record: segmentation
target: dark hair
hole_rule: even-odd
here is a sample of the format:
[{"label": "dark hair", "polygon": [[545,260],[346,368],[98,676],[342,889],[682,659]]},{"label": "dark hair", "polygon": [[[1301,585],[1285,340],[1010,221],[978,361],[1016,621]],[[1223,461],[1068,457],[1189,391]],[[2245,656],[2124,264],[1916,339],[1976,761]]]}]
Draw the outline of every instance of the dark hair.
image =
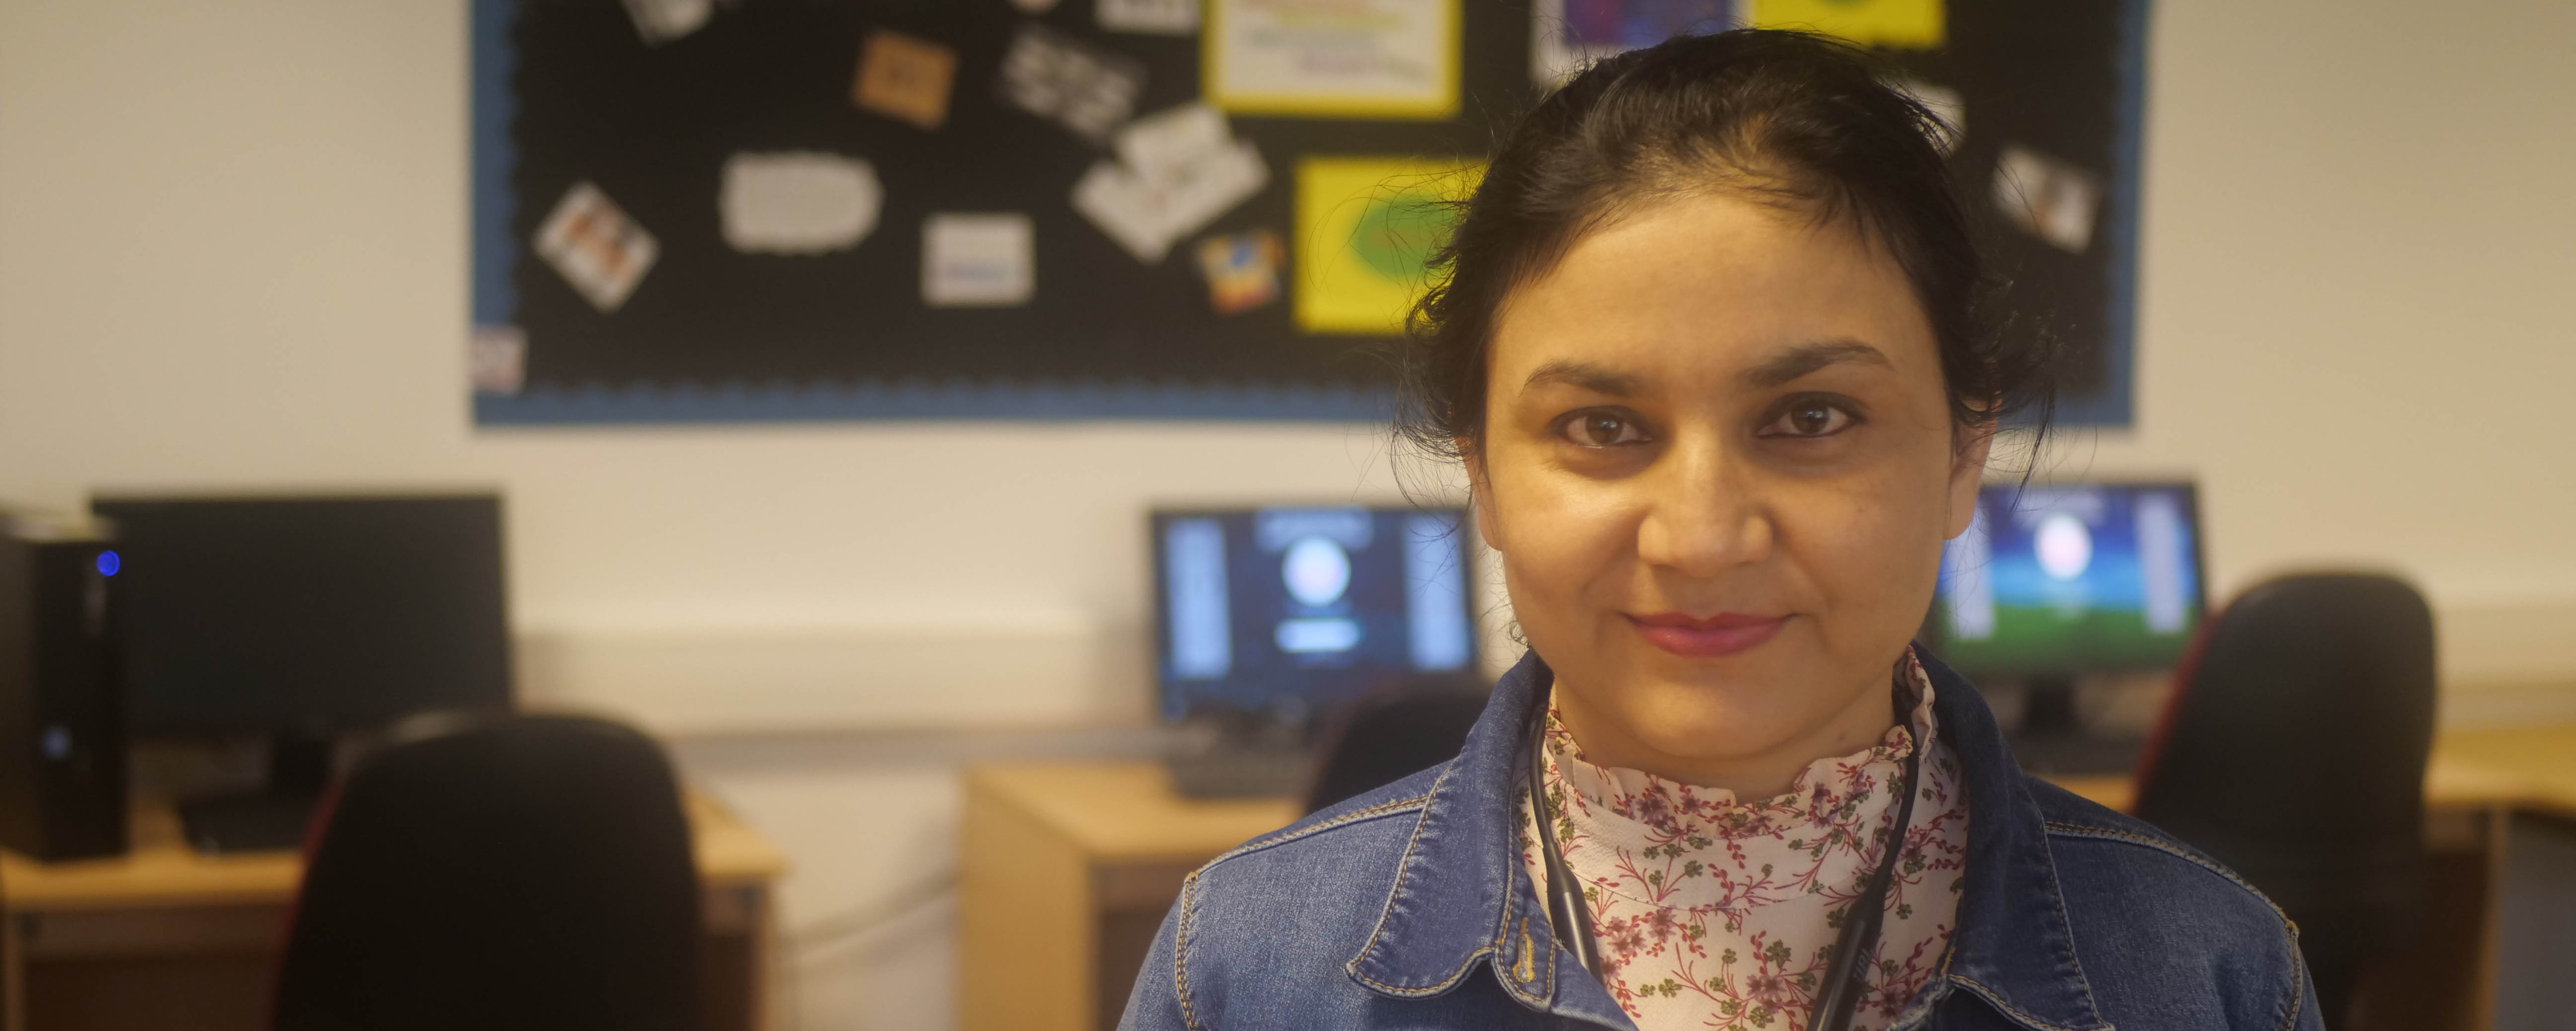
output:
[{"label": "dark hair", "polygon": [[1751,29],[1680,38],[1599,61],[1536,105],[1509,133],[1464,209],[1453,238],[1432,260],[1439,281],[1414,310],[1397,357],[1402,388],[1396,427],[1403,437],[1435,454],[1454,455],[1483,436],[1489,346],[1497,317],[1510,292],[1546,273],[1582,235],[1623,212],[1666,199],[1723,192],[1806,213],[1820,223],[1847,223],[1888,249],[1908,278],[1936,338],[1954,424],[1963,431],[2010,417],[2043,433],[2053,406],[2058,347],[2046,333],[2000,333],[1985,312],[1994,289],[1954,188],[1941,143],[1951,128],[1905,93],[1887,84],[1875,58],[1853,45],[1802,32]]}]

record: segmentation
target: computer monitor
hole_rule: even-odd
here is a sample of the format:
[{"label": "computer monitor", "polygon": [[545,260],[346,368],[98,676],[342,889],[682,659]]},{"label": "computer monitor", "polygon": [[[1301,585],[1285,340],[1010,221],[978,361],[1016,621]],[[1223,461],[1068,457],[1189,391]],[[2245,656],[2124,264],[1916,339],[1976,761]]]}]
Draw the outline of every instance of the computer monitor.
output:
[{"label": "computer monitor", "polygon": [[2079,675],[2168,668],[2180,662],[2205,612],[2196,491],[2188,482],[1987,486],[1969,528],[1945,548],[1936,603],[1928,623],[1928,643],[1946,662],[1987,683],[2021,687],[2023,719],[2014,734],[2014,750],[2026,768],[2054,773],[2112,773],[2130,769],[2145,742],[2136,732],[2087,728],[2077,716]]},{"label": "computer monitor", "polygon": [[124,562],[128,704],[137,731],[188,733],[267,732],[315,735],[381,726],[407,715],[434,709],[507,707],[512,692],[499,499],[479,496],[200,498],[129,496],[94,499],[91,510],[112,524]]},{"label": "computer monitor", "polygon": [[2196,492],[2188,482],[1998,486],[1982,489],[1972,524],[1944,552],[1934,620],[1934,652],[1962,671],[2000,677],[2067,676],[2095,672],[2166,668],[2180,660],[2204,613]]},{"label": "computer monitor", "polygon": [[1426,678],[1472,678],[1477,670],[1478,642],[1471,602],[1467,512],[1458,508],[1277,507],[1156,512],[1150,517],[1155,569],[1157,663],[1161,712],[1168,721],[1206,712],[1255,713],[1285,709],[1307,714],[1377,686]]}]

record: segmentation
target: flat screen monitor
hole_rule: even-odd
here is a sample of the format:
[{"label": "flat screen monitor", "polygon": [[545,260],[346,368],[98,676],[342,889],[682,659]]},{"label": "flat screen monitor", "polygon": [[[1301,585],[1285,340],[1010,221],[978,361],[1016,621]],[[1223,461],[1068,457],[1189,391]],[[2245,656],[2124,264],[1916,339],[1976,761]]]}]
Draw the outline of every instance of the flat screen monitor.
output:
[{"label": "flat screen monitor", "polygon": [[1473,677],[1478,650],[1469,584],[1469,527],[1463,508],[1282,507],[1156,512],[1151,517],[1156,592],[1157,661],[1162,715],[1172,721],[1209,709],[1255,712],[1289,706],[1311,711],[1378,686],[1422,678]]},{"label": "flat screen monitor", "polygon": [[135,728],[149,733],[251,732],[321,734],[381,725],[426,710],[506,707],[512,694],[499,499],[477,496],[218,498],[110,497],[93,500],[92,511],[112,523],[124,563],[120,573],[126,623],[128,707]]},{"label": "flat screen monitor", "polygon": [[1997,675],[2064,676],[2091,672],[2166,668],[2177,664],[2205,615],[2196,490],[2188,483],[1986,486],[1971,526],[1945,549],[1933,619],[1933,648],[1946,662],[1965,671]]}]

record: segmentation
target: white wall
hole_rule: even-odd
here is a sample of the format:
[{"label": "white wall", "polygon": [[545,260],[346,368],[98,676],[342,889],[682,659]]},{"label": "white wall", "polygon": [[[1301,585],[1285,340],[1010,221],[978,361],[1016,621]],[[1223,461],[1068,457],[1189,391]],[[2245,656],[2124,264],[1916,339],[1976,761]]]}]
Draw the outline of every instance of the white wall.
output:
[{"label": "white wall", "polygon": [[[1273,497],[1384,499],[1397,492],[1376,430],[1338,426],[932,424],[476,433],[462,391],[467,302],[465,16],[458,0],[0,0],[0,498],[71,509],[90,487],[501,485],[511,497],[512,584],[535,692],[566,702],[624,708],[667,730],[1135,722],[1142,714],[1140,511],[1151,501]],[[2576,408],[2563,401],[2576,367],[2563,301],[2576,268],[2575,5],[2539,0],[2448,4],[2167,0],[2157,6],[2149,132],[2138,428],[2069,441],[2054,461],[2062,473],[2187,472],[2203,480],[2213,578],[2222,594],[2279,568],[2358,562],[2412,574],[2441,609],[2452,716],[2566,713],[2576,660]],[[858,738],[851,759],[779,764],[735,748],[683,749],[683,761],[788,846],[799,863],[786,918],[799,927],[946,860],[956,749],[878,763],[882,741]],[[864,940],[806,957],[799,996],[807,1027],[937,1026],[947,1019],[942,919],[935,911],[892,956]]]},{"label": "white wall", "polygon": [[2576,72],[2564,42],[2576,36],[2576,6],[2552,0],[2481,0],[2428,7],[2307,0],[2263,3],[2157,2],[2147,153],[2138,430],[2060,455],[2073,468],[2190,470],[2202,478],[2215,581],[2225,591],[2275,569],[2358,561],[2413,574],[2441,609],[2452,708],[2506,716],[2495,688],[2576,680],[2576,536],[2556,513],[2576,507],[2576,412],[2565,391],[2576,375],[2576,339],[2564,307],[2576,253]]}]

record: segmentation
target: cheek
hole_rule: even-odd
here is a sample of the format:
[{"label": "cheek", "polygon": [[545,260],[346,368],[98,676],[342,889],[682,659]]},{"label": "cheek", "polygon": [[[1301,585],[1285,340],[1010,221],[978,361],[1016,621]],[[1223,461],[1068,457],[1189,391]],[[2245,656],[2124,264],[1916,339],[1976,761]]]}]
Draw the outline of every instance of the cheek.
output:
[{"label": "cheek", "polygon": [[1583,600],[1594,587],[1615,584],[1634,552],[1636,519],[1630,500],[1619,490],[1557,474],[1532,462],[1500,471],[1490,491],[1493,514],[1507,543],[1503,560],[1518,613],[1526,624],[1531,618],[1579,619],[1590,607]]},{"label": "cheek", "polygon": [[1881,651],[1890,635],[1910,637],[1929,603],[1949,514],[1948,470],[1923,463],[1904,463],[1834,483],[1801,505],[1796,527],[1785,527],[1784,539],[1804,573],[1813,579],[1826,601],[1826,633],[1835,646]]}]

